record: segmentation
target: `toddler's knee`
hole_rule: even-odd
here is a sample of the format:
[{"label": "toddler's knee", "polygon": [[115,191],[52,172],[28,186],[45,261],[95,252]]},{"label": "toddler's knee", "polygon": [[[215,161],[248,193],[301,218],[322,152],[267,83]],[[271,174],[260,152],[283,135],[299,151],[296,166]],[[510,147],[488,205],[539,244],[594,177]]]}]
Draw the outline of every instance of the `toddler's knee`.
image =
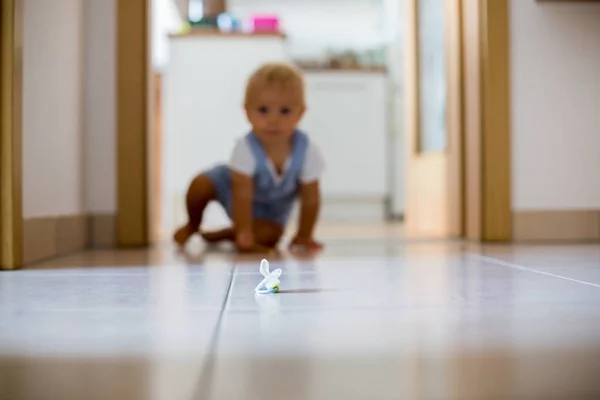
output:
[{"label": "toddler's knee", "polygon": [[211,180],[208,176],[204,174],[200,174],[193,179],[189,186],[187,194],[187,199],[192,201],[205,200],[209,200],[215,198],[215,190]]}]

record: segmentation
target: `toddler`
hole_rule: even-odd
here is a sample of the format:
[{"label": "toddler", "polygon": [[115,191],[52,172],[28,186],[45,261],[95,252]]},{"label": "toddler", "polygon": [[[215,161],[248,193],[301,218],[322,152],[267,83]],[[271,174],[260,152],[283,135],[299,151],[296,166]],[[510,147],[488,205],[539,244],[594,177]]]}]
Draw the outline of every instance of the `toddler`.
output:
[{"label": "toddler", "polygon": [[[300,199],[300,217],[298,229],[290,245],[292,251],[313,251],[322,249],[322,245],[313,239],[313,233],[319,212],[320,204],[319,180],[324,168],[324,160],[319,150],[304,132],[296,129],[305,111],[304,84],[301,74],[294,68],[284,64],[272,63],[260,67],[249,79],[245,96],[245,111],[253,130],[237,141],[228,165],[219,165],[195,177],[189,187],[186,199],[188,223],[176,231],[173,239],[182,247],[194,233],[200,233],[205,242],[233,241],[240,252],[262,252],[274,249],[280,241],[295,200]],[[199,232],[204,209],[213,199],[222,205],[233,223],[233,227],[213,232]]]}]

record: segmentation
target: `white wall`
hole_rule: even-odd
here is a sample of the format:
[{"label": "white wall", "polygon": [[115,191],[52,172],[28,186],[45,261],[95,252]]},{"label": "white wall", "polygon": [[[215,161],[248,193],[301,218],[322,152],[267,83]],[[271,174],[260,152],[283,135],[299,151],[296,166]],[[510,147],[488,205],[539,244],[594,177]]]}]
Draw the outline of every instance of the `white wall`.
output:
[{"label": "white wall", "polygon": [[83,0],[87,3],[86,11],[85,92],[85,178],[85,206],[87,211],[91,213],[114,213],[116,209],[116,51],[115,33],[116,15],[116,0]]},{"label": "white wall", "polygon": [[511,11],[512,139],[513,209],[521,210],[600,209],[600,4],[547,4],[534,1],[511,0]]},{"label": "white wall", "polygon": [[25,218],[45,216],[80,214],[84,209],[82,178],[83,114],[82,102],[83,96],[83,9],[81,0],[25,0],[24,4],[23,107],[23,210]]},{"label": "white wall", "polygon": [[[187,19],[188,11],[189,0],[165,0],[172,3],[177,11],[179,17],[183,19]],[[162,0],[158,0],[159,1],[164,1]],[[153,1],[157,1],[157,0],[153,0]]]},{"label": "white wall", "polygon": [[23,185],[24,218],[89,213],[114,213],[116,209],[116,122],[115,96],[116,88],[115,40],[116,0],[25,0],[24,46]]},{"label": "white wall", "polygon": [[152,0],[152,26],[151,30],[152,34],[151,38],[152,48],[152,62],[154,70],[162,72],[167,65],[169,58],[169,46],[170,42],[169,35],[177,31],[183,21],[179,13],[179,6],[183,11],[186,0]]}]

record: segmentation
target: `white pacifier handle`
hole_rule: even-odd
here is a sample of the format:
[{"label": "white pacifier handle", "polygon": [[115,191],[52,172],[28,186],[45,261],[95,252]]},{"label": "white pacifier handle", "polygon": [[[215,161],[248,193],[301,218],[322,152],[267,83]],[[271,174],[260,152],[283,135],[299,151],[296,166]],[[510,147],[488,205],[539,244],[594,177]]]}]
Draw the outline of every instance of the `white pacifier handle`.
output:
[{"label": "white pacifier handle", "polygon": [[268,277],[270,273],[270,265],[269,263],[266,259],[262,259],[260,265],[260,272],[264,277]]},{"label": "white pacifier handle", "polygon": [[265,277],[258,285],[255,289],[256,292],[262,293],[267,292],[275,287],[279,285],[279,278],[282,272],[282,269],[277,269],[271,272],[269,263],[266,259],[262,259],[260,266],[260,273]]}]

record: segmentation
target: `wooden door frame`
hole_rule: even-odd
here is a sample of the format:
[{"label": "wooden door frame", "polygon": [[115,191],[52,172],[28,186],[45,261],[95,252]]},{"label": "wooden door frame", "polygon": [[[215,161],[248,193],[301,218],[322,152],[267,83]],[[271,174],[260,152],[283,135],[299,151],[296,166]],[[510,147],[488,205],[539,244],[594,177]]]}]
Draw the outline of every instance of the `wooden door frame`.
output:
[{"label": "wooden door frame", "polygon": [[[459,146],[461,155],[458,163],[447,171],[453,181],[463,183],[449,189],[459,191],[460,205],[456,205],[463,213],[458,220],[460,236],[476,241],[510,241],[512,232],[510,146],[509,15],[509,0],[453,0],[459,23],[458,40],[455,44],[461,67],[458,81],[461,96],[450,106],[459,133],[449,138],[449,145]],[[149,111],[152,94],[149,89],[150,75],[148,20],[150,0],[117,1],[117,73],[118,79],[117,96],[118,190],[117,221],[118,243],[123,246],[146,246],[150,241],[149,202]],[[407,104],[407,113],[415,113],[415,105]],[[407,88],[408,93],[415,89]]]},{"label": "wooden door frame", "polygon": [[151,126],[149,122],[149,103],[153,96],[149,89],[151,77],[150,70],[150,22],[151,0],[117,0],[117,21],[116,34],[117,56],[117,102],[116,107],[117,121],[117,244],[122,247],[146,246],[150,243],[149,212],[148,148],[149,144],[148,135]]},{"label": "wooden door frame", "polygon": [[512,201],[510,119],[510,69],[509,0],[485,0],[481,15],[483,28],[481,32],[483,51],[482,58],[483,80],[483,104],[482,131],[481,135],[483,142],[481,158],[483,163],[482,206],[482,237],[487,241],[510,241],[512,237]]},{"label": "wooden door frame", "polygon": [[23,0],[0,0],[0,186],[2,195],[0,197],[0,269],[15,269],[22,266],[23,258],[22,172],[22,119],[23,45]]},{"label": "wooden door frame", "polygon": [[509,0],[461,0],[463,33],[463,78],[464,153],[463,168],[465,180],[465,237],[471,240],[487,242],[507,242],[512,240],[512,202],[510,116],[510,97]]}]

